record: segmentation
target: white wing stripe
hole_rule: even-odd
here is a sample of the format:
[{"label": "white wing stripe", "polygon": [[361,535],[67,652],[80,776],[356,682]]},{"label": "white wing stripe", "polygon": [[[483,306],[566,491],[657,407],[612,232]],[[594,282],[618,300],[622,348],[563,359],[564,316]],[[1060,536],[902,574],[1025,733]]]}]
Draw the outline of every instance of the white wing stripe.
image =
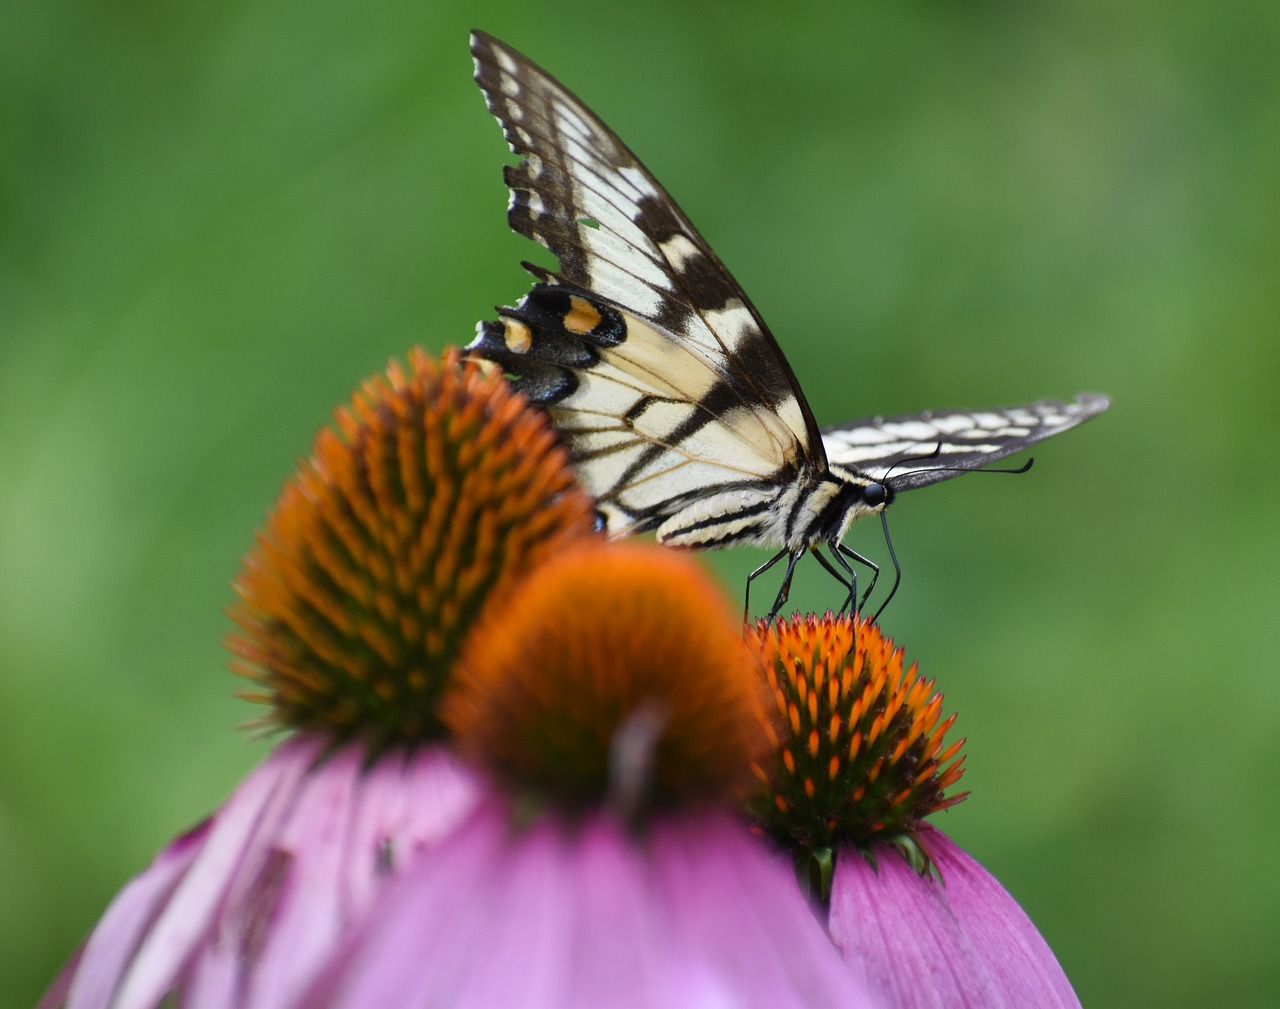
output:
[{"label": "white wing stripe", "polygon": [[683,272],[690,261],[698,256],[703,255],[702,251],[684,234],[677,234],[658,245],[661,253],[669,265],[678,272]]},{"label": "white wing stripe", "polygon": [[637,166],[631,165],[622,165],[617,170],[619,175],[628,181],[642,197],[661,201],[662,197],[647,177],[645,172]]},{"label": "white wing stripe", "polygon": [[703,321],[724,351],[732,353],[740,350],[746,340],[756,337],[760,334],[753,318],[740,301],[734,300],[720,310],[705,310],[700,313]]}]

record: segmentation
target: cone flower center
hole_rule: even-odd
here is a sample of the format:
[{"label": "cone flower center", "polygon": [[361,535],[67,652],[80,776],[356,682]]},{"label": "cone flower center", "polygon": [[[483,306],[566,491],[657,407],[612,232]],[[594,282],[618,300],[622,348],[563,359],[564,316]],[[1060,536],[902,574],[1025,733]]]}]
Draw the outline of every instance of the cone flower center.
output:
[{"label": "cone flower center", "polygon": [[765,703],[758,668],[716,586],[690,557],[649,544],[579,544],[531,573],[506,607],[488,612],[460,660],[455,688],[444,704],[444,717],[463,750],[519,791],[572,807],[611,805],[631,820],[649,809],[712,800],[736,801],[751,787],[753,763],[763,758],[766,741],[759,727]]},{"label": "cone flower center", "polygon": [[959,802],[964,794],[945,795],[963,772],[962,740],[943,745],[956,716],[941,717],[943,695],[933,691],[933,682],[918,676],[915,664],[904,671],[902,650],[866,621],[828,615],[757,624],[750,637],[761,656],[774,705],[766,729],[774,744],[772,758],[756,769],[766,788],[752,809],[762,829],[798,853],[815,853],[843,844],[865,845],[873,839],[895,840],[908,835],[927,816]]},{"label": "cone flower center", "polygon": [[591,535],[592,503],[577,486],[549,421],[510,388],[500,374],[450,353],[439,363],[419,351],[410,355],[407,369],[393,363],[385,375],[371,378],[336,417],[338,431],[322,429],[309,456],[287,482],[235,584],[239,600],[231,614],[240,629],[228,640],[236,670],[264,688],[245,696],[272,705],[271,724],[328,730],[339,737],[360,735],[379,745],[439,735],[438,702],[461,646],[482,605],[499,598],[557,544]]}]

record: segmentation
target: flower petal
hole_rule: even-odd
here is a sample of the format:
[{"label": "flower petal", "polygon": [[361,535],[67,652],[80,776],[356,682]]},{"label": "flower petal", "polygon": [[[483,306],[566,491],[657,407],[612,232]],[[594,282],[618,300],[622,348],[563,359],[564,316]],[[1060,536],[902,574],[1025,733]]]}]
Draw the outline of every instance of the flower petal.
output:
[{"label": "flower petal", "polygon": [[481,810],[381,894],[301,1005],[361,1009],[370,1005],[483,1007],[518,1004],[522,1009],[674,1005],[762,1007],[869,1006],[797,890],[787,861],[773,858],[737,821],[718,813],[688,814],[653,821],[638,835],[603,813],[568,822],[547,814],[528,828],[515,827],[505,806],[494,802]]},{"label": "flower petal", "polygon": [[285,741],[243,781],[223,807],[201,827],[173,843],[119,895],[90,937],[78,959],[68,965],[41,1004],[64,1005],[71,1009],[152,1009],[177,989],[187,1007],[274,1007],[291,1002],[337,945],[342,933],[392,877],[466,817],[480,794],[473,775],[443,748],[419,748],[411,754],[384,754],[372,763],[358,744],[329,754],[325,739],[299,736]]},{"label": "flower petal", "polygon": [[[273,801],[291,801],[294,785],[307,768],[300,740],[291,740],[282,745],[239,786],[215,818],[209,838],[153,927],[149,930],[128,971],[113,1007],[120,1009],[147,1009],[156,1005],[175,984],[184,965],[210,929],[224,895],[254,846],[251,839],[262,834],[261,822],[272,814]],[[67,1009],[79,1009],[74,1001]]]},{"label": "flower petal", "polygon": [[943,878],[921,877],[892,848],[878,845],[876,870],[853,849],[841,852],[832,884],[829,931],[855,978],[895,1009],[1004,1009],[1078,1007],[1080,1003],[1047,944],[1019,906],[997,880],[941,832],[923,826],[918,839]]},{"label": "flower petal", "polygon": [[[160,912],[185,873],[199,854],[209,835],[212,821],[206,820],[172,842],[156,856],[151,865],[128,883],[112,902],[76,961],[69,965],[67,1005],[76,1009],[96,1009],[107,1006],[141,938]],[[58,1005],[63,1003],[51,991],[40,1004]]]},{"label": "flower petal", "polygon": [[[771,1007],[778,1006],[806,1007],[832,1004],[832,993],[838,986],[840,1005],[848,1007],[878,1004],[863,994],[863,985],[835,982],[827,970],[834,951],[808,904],[800,897],[790,858],[768,856],[754,839],[735,825],[712,821],[701,825],[703,834],[690,840],[687,830],[656,830],[654,864],[663,867],[679,943],[704,945],[711,960],[720,966],[721,999],[707,998],[705,1004]],[[715,852],[715,858],[705,858],[705,851]]]},{"label": "flower petal", "polygon": [[[388,753],[363,771],[352,826],[351,851],[366,853],[362,859],[348,859],[345,886],[346,906],[353,915],[363,910],[388,877],[400,871],[422,848],[429,847],[464,820],[477,801],[479,789],[472,772],[460,765],[450,751],[440,748],[421,748],[401,756]],[[371,864],[367,853],[377,852],[379,857]]]},{"label": "flower petal", "polygon": [[241,919],[245,961],[252,973],[245,1006],[278,1006],[293,993],[335,943],[344,920],[339,881],[345,863],[355,863],[369,871],[373,854],[346,850],[355,793],[358,789],[362,756],[355,748],[348,748],[328,758],[322,771],[304,778],[290,819],[273,841],[271,853],[244,904],[233,911]]}]

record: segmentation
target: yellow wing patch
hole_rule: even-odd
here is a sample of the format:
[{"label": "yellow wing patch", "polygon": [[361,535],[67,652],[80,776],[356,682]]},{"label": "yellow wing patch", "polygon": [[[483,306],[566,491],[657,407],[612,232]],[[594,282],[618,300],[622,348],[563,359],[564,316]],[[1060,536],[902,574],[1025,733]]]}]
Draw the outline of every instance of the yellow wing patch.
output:
[{"label": "yellow wing patch", "polygon": [[570,308],[565,314],[563,320],[563,326],[570,333],[581,336],[592,332],[602,322],[602,317],[598,309],[587,300],[577,295],[572,295],[570,299]]}]

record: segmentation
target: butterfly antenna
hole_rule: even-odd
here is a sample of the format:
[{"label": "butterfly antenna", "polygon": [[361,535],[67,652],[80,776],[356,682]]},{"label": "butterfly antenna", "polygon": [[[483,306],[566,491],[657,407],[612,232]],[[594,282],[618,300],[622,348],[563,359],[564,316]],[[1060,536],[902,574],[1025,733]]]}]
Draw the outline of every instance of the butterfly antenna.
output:
[{"label": "butterfly antenna", "polygon": [[896,468],[905,464],[937,458],[942,452],[943,444],[940,440],[931,452],[912,456],[907,456],[897,460],[888,468],[879,482],[883,484],[887,484],[889,477]]},{"label": "butterfly antenna", "polygon": [[[898,590],[901,580],[901,568],[894,549],[887,521],[887,512],[882,510],[880,514],[886,545],[895,570],[895,581],[889,593],[871,619],[871,623],[875,624]],[[1032,468],[1035,460],[1032,456],[1021,466],[1014,468],[986,468],[970,470],[963,467],[932,467],[918,472],[956,472],[995,473],[1013,475],[1025,473]],[[887,482],[889,474],[892,470],[903,463],[935,458],[940,454],[943,445],[939,442],[934,451],[926,455],[905,458],[895,463],[885,475],[881,482]]]},{"label": "butterfly antenna", "polygon": [[917,472],[930,472],[978,473],[991,474],[1018,475],[1028,472],[1034,464],[1035,457],[1031,457],[1022,465],[1015,468],[979,468],[973,469],[965,467],[929,467],[903,474],[909,476]]},{"label": "butterfly antenna", "polygon": [[[1030,457],[1024,465],[1014,468],[971,468],[959,466],[951,467],[929,467],[907,472],[904,476],[910,476],[917,472],[991,473],[1015,475],[1025,473],[1031,469],[1035,461],[1035,457]],[[892,471],[905,464],[935,459],[942,453],[943,443],[939,441],[931,452],[902,458],[894,462],[880,479],[881,483],[887,485]]]}]

